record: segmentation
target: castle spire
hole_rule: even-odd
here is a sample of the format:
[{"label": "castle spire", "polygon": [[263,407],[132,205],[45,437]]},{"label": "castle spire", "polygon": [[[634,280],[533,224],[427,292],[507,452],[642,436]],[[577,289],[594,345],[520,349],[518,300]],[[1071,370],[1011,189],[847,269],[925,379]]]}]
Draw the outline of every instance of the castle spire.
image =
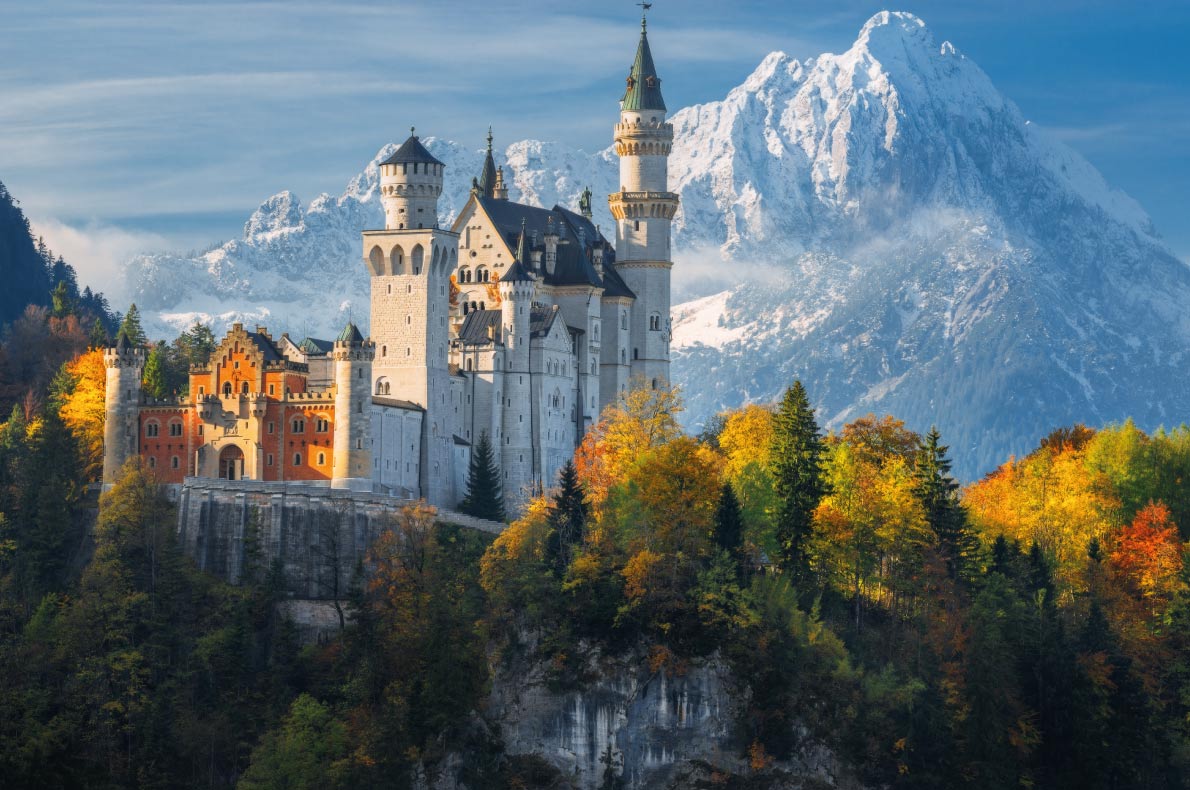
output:
[{"label": "castle spire", "polygon": [[635,58],[626,82],[627,86],[622,101],[622,110],[638,111],[643,110],[652,110],[667,111],[660,89],[661,81],[656,70],[647,37],[647,21],[644,13],[651,7],[651,3],[641,3],[643,9],[641,35]]},{"label": "castle spire", "polygon": [[493,141],[492,128],[489,126],[487,137],[487,146],[485,159],[481,173],[477,185],[481,195],[490,198],[494,197],[494,191],[496,187],[496,168],[494,162],[492,145]]}]

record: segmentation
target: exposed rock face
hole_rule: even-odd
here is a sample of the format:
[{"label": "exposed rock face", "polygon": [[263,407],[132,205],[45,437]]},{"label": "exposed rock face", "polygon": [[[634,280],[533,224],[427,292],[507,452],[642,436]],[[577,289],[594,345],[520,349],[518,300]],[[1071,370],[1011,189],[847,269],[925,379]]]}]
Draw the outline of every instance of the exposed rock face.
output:
[{"label": "exposed rock face", "polygon": [[[551,691],[542,664],[507,666],[496,673],[485,714],[509,755],[538,755],[572,779],[575,787],[592,790],[602,787],[609,761],[626,788],[675,788],[696,786],[695,780],[710,781],[712,774],[750,775],[745,745],[736,728],[749,695],[722,661],[716,658],[692,662],[684,672],[651,671],[642,655],[632,653],[616,659],[598,655],[589,661],[588,671],[595,679],[580,690]],[[797,761],[771,766],[766,787],[858,787],[843,775],[832,754],[819,746],[807,745]]]}]

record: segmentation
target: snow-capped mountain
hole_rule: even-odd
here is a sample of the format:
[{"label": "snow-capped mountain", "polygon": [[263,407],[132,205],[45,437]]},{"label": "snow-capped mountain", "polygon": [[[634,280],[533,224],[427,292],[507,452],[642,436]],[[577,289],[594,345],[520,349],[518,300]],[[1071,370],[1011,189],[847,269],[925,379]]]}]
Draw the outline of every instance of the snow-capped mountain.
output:
[{"label": "snow-capped mountain", "polygon": [[[702,297],[675,307],[674,376],[685,388],[691,426],[723,407],[774,399],[793,378],[802,378],[831,428],[869,411],[895,414],[920,431],[936,423],[955,450],[957,472],[968,478],[1029,447],[1052,427],[1078,421],[1096,424],[1132,416],[1145,426],[1180,423],[1190,415],[1186,367],[1190,345],[1190,270],[1169,252],[1136,202],[1109,187],[1088,162],[1025,120],[980,69],[949,43],[937,44],[921,21],[909,14],[882,12],[866,23],[850,50],[800,62],[776,51],[723,100],[677,111],[670,186],[683,197],[675,228],[675,289]],[[377,162],[392,150],[387,146],[338,198],[322,194],[306,207],[287,191],[270,198],[248,219],[244,236],[193,258],[145,256],[132,261],[127,272],[144,312],[175,326],[199,315],[223,322],[255,319],[295,333],[332,331],[347,313],[366,320],[366,285],[358,232],[383,221],[376,194]],[[585,153],[552,143],[524,141],[503,151],[513,198],[542,205],[573,204],[585,184],[599,196],[617,188],[615,152]],[[481,151],[442,140],[428,140],[429,150],[449,165],[441,220],[453,218],[481,164]],[[597,221],[611,225],[605,205],[598,205]]]}]

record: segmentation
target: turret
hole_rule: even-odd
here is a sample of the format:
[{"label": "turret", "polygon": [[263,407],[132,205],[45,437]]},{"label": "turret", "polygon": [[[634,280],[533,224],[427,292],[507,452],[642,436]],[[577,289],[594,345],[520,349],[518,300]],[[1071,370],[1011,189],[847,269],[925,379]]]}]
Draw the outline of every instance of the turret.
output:
[{"label": "turret", "polygon": [[666,108],[661,92],[661,84],[648,42],[646,20],[642,17],[641,35],[621,103],[620,121],[615,127],[614,142],[620,161],[620,191],[609,196],[609,205],[616,222],[616,269],[636,297],[630,320],[631,374],[658,386],[669,379],[671,223],[679,204],[678,195],[668,190],[668,157],[672,151],[673,127],[666,120]]},{"label": "turret", "polygon": [[493,138],[491,127],[489,127],[487,138],[487,149],[483,168],[479,177],[475,183],[475,188],[481,196],[490,198],[494,195],[497,173],[494,163],[492,144]]},{"label": "turret", "polygon": [[139,410],[143,370],[148,356],[144,348],[133,346],[125,334],[120,332],[115,346],[104,351],[106,376],[103,482],[105,489],[114,484],[121,469],[128,460],[139,453]]},{"label": "turret", "polygon": [[416,229],[437,227],[437,201],[442,191],[444,165],[429,153],[411,129],[411,136],[389,157],[380,164],[380,192],[385,211],[386,229]]},{"label": "turret", "polygon": [[531,311],[537,283],[522,261],[525,255],[525,231],[523,222],[515,260],[500,279],[498,285],[501,301],[502,340],[505,350],[504,390],[508,405],[502,410],[503,422],[500,446],[504,493],[507,509],[511,512],[519,512],[533,479],[533,420],[530,367]]},{"label": "turret", "polygon": [[505,184],[502,166],[496,168],[496,174],[492,194],[493,198],[499,200],[508,200],[508,190]]},{"label": "turret", "polygon": [[335,380],[335,417],[333,447],[332,487],[367,492],[372,490],[371,413],[372,365],[375,353],[375,343],[364,339],[356,326],[349,322],[334,343],[332,354]]}]

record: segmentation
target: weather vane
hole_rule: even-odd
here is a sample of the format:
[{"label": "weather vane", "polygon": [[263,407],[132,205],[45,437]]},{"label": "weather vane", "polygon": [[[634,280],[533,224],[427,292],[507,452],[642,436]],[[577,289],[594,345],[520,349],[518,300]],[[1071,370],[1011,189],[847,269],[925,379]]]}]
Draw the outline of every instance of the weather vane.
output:
[{"label": "weather vane", "polygon": [[636,4],[642,8],[642,30],[646,23],[646,17],[647,11],[654,5],[650,2],[641,2]]}]

